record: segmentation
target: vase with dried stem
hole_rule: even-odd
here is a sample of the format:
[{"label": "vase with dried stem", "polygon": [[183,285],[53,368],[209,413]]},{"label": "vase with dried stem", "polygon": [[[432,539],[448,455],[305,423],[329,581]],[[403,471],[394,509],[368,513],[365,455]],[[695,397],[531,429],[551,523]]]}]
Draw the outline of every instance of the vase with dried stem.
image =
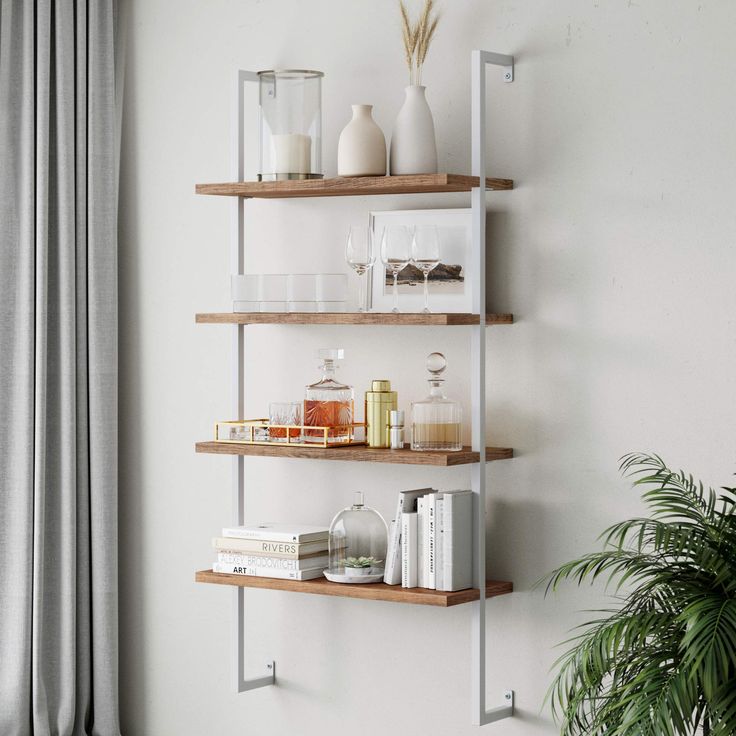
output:
[{"label": "vase with dried stem", "polygon": [[437,153],[433,118],[425,96],[426,89],[422,84],[422,72],[428,50],[438,25],[439,17],[435,11],[434,0],[425,0],[423,9],[418,19],[413,24],[404,2],[400,0],[399,5],[400,10],[405,57],[409,72],[409,85],[405,90],[405,100],[396,120],[391,137],[389,170],[392,175],[406,174],[437,173]]}]

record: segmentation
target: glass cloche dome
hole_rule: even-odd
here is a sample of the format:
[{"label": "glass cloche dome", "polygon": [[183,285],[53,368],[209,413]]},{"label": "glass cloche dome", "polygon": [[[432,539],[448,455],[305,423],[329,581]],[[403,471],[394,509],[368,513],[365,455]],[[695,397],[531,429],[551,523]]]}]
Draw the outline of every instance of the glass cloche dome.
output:
[{"label": "glass cloche dome", "polygon": [[331,522],[329,533],[329,577],[336,576],[348,578],[364,578],[368,576],[383,576],[387,547],[388,534],[386,522],[377,511],[364,505],[363,492],[355,492],[353,505],[340,511]]}]

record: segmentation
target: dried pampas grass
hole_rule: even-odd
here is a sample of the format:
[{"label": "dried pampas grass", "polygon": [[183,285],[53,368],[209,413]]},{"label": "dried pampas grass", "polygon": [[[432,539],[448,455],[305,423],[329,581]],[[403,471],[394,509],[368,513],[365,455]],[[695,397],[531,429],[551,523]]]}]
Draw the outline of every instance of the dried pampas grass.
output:
[{"label": "dried pampas grass", "polygon": [[427,55],[428,50],[435,33],[439,19],[439,15],[433,15],[434,7],[434,0],[425,0],[424,6],[420,16],[416,23],[412,24],[406,7],[403,0],[399,0],[402,28],[402,34],[405,52],[405,57],[409,72],[409,85],[421,84],[422,69]]}]

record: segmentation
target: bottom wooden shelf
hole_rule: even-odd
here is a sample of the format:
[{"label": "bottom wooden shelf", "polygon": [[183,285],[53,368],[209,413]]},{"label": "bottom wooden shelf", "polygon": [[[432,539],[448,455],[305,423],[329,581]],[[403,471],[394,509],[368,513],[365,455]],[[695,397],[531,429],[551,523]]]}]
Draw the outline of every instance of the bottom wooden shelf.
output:
[{"label": "bottom wooden shelf", "polygon": [[[333,596],[447,607],[479,600],[479,589],[470,589],[453,592],[439,591],[421,588],[405,588],[378,583],[370,584],[345,584],[329,582],[324,578],[306,581],[300,581],[232,574],[216,573],[211,570],[202,570],[195,573],[195,582],[307,593]],[[486,584],[486,598],[493,597],[513,592],[512,582],[488,580]]]}]

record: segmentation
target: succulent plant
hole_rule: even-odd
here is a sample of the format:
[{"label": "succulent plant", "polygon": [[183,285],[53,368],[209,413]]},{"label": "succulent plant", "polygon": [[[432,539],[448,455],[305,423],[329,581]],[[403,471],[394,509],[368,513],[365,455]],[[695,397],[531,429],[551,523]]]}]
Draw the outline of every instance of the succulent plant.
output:
[{"label": "succulent plant", "polygon": [[363,556],[357,557],[348,557],[340,561],[344,567],[353,568],[368,568],[376,565],[382,561],[371,556],[367,557]]}]

